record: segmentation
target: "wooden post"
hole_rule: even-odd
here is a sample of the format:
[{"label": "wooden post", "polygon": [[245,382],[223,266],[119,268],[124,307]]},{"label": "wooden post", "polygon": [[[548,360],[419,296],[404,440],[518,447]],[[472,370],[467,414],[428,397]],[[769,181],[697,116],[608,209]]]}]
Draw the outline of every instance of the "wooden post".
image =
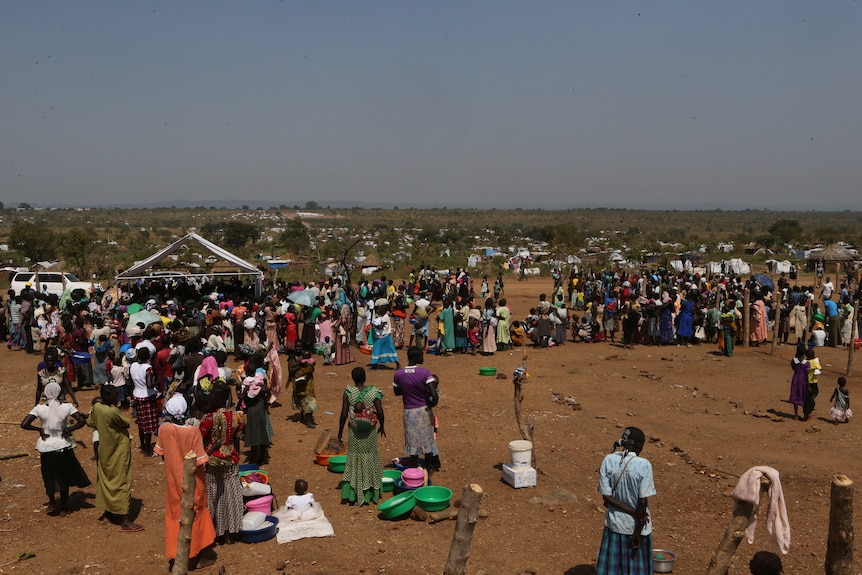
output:
[{"label": "wooden post", "polygon": [[775,300],[775,319],[773,327],[772,342],[770,355],[773,355],[776,347],[776,342],[780,336],[781,306],[784,299],[783,291],[778,290],[778,296]]},{"label": "wooden post", "polygon": [[751,292],[750,288],[745,287],[744,296],[744,308],[742,320],[742,328],[743,332],[742,336],[742,347],[749,347],[749,337],[751,317],[750,307],[751,299],[750,300]]},{"label": "wooden post", "polygon": [[851,321],[850,340],[848,347],[848,357],[846,370],[846,374],[848,377],[851,375],[853,354],[854,351],[855,341],[854,333],[857,336],[862,335],[857,333],[859,306],[858,299],[853,306],[852,318],[847,319]]},{"label": "wooden post", "polygon": [[449,551],[449,555],[442,575],[464,575],[466,571],[466,563],[469,557],[471,543],[474,529],[479,517],[479,506],[484,493],[481,487],[475,483],[465,486],[461,500],[461,506],[458,512],[452,544]]},{"label": "wooden post", "polygon": [[[756,515],[759,505],[737,501],[734,506],[733,515],[724,535],[708,565],[706,575],[726,575],[736,550],[745,535],[745,531],[752,517]],[[761,478],[761,497],[771,483],[767,478]]]},{"label": "wooden post", "polygon": [[172,571],[172,575],[187,575],[192,533],[192,526],[194,518],[194,499],[196,480],[197,456],[194,451],[190,451],[184,456],[180,527],[178,538],[177,552]]},{"label": "wooden post", "polygon": [[536,456],[535,443],[533,440],[533,423],[528,419],[522,419],[522,412],[523,390],[522,386],[526,379],[526,365],[527,355],[526,350],[522,350],[522,361],[520,366],[524,371],[524,375],[517,375],[513,376],[514,392],[514,411],[517,423],[522,439],[529,441],[533,444],[533,452],[532,454],[534,467],[538,467]]},{"label": "wooden post", "polygon": [[829,528],[825,566],[825,575],[853,575],[853,541],[854,537],[853,514],[853,481],[843,475],[835,475],[832,480],[829,522]]}]

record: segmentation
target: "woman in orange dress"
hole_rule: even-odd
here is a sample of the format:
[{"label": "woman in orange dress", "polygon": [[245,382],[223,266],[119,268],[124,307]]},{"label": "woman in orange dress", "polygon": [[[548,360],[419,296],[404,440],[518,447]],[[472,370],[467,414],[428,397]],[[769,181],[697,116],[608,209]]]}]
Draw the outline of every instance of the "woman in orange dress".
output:
[{"label": "woman in orange dress", "polygon": [[205,568],[215,563],[216,556],[211,547],[215,540],[214,524],[207,505],[207,495],[205,481],[205,465],[209,459],[203,444],[203,440],[200,430],[195,426],[185,424],[187,407],[187,402],[181,394],[174,394],[165,406],[171,420],[160,426],[155,452],[163,457],[167,482],[165,512],[165,538],[166,552],[171,570],[176,557],[178,537],[180,526],[184,459],[186,454],[192,451],[196,454],[196,478],[194,504],[194,518],[192,527],[189,570]]}]

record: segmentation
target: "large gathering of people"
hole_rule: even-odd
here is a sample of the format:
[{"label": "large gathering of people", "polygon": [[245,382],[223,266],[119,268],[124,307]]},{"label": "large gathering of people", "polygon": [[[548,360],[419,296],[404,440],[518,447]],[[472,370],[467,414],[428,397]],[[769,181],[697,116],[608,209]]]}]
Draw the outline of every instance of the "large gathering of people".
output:
[{"label": "large gathering of people", "polygon": [[[145,528],[129,519],[131,442],[128,435],[133,421],[142,455],[164,457],[168,489],[166,520],[171,538],[179,511],[182,458],[190,449],[197,454],[201,489],[192,546],[195,561],[206,567],[215,560],[211,544],[230,542],[240,529],[242,501],[238,467],[245,446],[247,464],[266,465],[273,440],[271,408],[289,400],[297,422],[313,429],[316,424],[315,368],[322,364],[346,365],[366,358],[369,369],[393,369],[394,393],[403,397],[406,465],[423,464],[429,474],[441,468],[429,393],[436,393],[437,378],[422,366],[424,355],[493,354],[515,347],[614,344],[626,347],[716,345],[716,352],[731,357],[737,344],[761,345],[777,333],[778,343],[798,345],[790,402],[807,418],[813,408],[812,351],[818,346],[851,345],[860,332],[853,304],[862,294],[857,284],[835,287],[827,276],[818,294],[813,286],[791,285],[782,273],[775,287],[733,274],[696,275],[665,270],[570,272],[554,269],[551,293],[538,294],[528,313],[519,318],[507,305],[503,273],[493,279],[471,276],[467,269],[444,271],[424,266],[402,279],[360,277],[354,284],[347,275],[267,284],[262,294],[240,280],[187,282],[182,279],[139,281],[103,292],[76,290],[59,297],[28,287],[19,294],[10,292],[2,306],[5,317],[1,328],[9,350],[43,355],[37,369],[34,408],[21,423],[24,429],[38,431],[45,488],[55,514],[66,514],[69,487],[90,485],[68,444],[70,432],[87,424],[98,433],[96,505],[104,511],[100,520],[131,532]],[[346,500],[362,505],[377,502],[382,488],[376,436],[385,434],[381,389],[365,384],[365,370],[357,366],[343,396],[339,436],[347,422],[350,448],[342,492]],[[88,417],[79,412],[76,390],[100,388]],[[850,418],[849,394],[840,386],[834,393],[837,417]],[[169,558],[176,556],[176,538],[165,547]]]}]

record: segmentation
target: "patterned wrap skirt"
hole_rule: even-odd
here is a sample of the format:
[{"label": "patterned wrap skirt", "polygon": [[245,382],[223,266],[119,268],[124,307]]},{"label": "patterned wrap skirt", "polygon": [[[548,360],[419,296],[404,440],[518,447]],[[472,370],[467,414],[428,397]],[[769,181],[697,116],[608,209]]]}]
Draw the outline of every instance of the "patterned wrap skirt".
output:
[{"label": "patterned wrap skirt", "polygon": [[404,453],[407,455],[421,455],[430,453],[438,456],[438,450],[434,435],[434,416],[432,411],[425,407],[420,408],[408,409],[404,409],[405,444]]},{"label": "patterned wrap skirt", "polygon": [[216,466],[207,464],[205,468],[205,479],[207,498],[207,505],[213,520],[217,537],[229,533],[237,533],[241,530],[244,511],[242,488],[239,476],[239,468],[237,464],[226,466]]},{"label": "patterned wrap skirt", "polygon": [[134,405],[136,417],[136,422],[141,433],[156,433],[158,426],[158,411],[155,397],[147,398],[134,398]]},{"label": "patterned wrap skirt", "polygon": [[640,547],[636,550],[631,547],[631,535],[615,533],[605,526],[596,565],[596,575],[653,575],[652,548],[652,534],[641,537]]}]

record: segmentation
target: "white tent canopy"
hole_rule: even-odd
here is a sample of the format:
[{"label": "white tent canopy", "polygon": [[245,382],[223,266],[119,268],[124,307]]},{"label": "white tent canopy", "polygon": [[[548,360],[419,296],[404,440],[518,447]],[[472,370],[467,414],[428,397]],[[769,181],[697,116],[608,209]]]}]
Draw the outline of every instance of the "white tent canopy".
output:
[{"label": "white tent canopy", "polygon": [[225,275],[229,276],[240,275],[250,275],[255,277],[255,291],[258,296],[262,293],[262,287],[263,272],[253,265],[193,232],[191,232],[166,247],[141,261],[136,263],[131,267],[117,275],[115,279],[117,284],[125,280],[148,279],[152,277],[146,273],[164,259],[170,256],[191,242],[195,242],[218,257],[237,267],[239,271],[224,273],[193,273],[188,275],[193,277]]}]

